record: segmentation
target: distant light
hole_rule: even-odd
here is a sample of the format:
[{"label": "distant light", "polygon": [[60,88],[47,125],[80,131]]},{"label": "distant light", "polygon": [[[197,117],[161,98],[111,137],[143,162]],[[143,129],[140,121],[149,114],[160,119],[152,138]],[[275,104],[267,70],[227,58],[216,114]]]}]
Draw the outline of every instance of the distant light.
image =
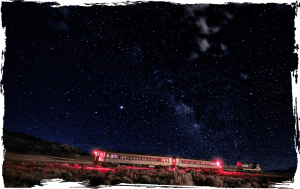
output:
[{"label": "distant light", "polygon": [[216,162],[217,166],[220,166],[220,162]]},{"label": "distant light", "polygon": [[121,106],[120,105],[120,109],[123,109],[125,107]]}]

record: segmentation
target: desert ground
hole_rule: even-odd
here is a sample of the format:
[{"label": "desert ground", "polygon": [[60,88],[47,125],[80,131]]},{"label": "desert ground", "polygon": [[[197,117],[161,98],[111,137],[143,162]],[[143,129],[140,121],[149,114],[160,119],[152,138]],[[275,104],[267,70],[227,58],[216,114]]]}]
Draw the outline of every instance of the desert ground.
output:
[{"label": "desert ground", "polygon": [[229,187],[260,188],[265,188],[269,187],[273,184],[292,180],[294,175],[292,174],[282,174],[258,173],[254,174],[248,173],[220,173],[198,172],[194,170],[189,171],[160,169],[138,169],[131,167],[120,166],[116,168],[104,168],[92,165],[92,157],[85,156],[79,156],[75,159],[41,155],[17,154],[19,153],[6,152],[3,164],[3,169],[4,187],[32,187],[35,185],[41,185],[41,181],[44,179],[60,178],[69,182],[83,182],[88,184],[88,186],[111,185],[117,185],[121,183],[138,184],[150,184],[173,185],[200,186]]}]

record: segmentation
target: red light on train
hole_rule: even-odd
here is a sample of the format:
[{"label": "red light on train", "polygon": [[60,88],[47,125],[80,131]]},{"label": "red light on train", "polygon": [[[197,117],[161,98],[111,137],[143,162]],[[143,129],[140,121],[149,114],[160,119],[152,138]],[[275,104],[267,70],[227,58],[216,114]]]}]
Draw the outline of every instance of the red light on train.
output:
[{"label": "red light on train", "polygon": [[220,162],[216,162],[216,165],[219,166],[220,166]]}]

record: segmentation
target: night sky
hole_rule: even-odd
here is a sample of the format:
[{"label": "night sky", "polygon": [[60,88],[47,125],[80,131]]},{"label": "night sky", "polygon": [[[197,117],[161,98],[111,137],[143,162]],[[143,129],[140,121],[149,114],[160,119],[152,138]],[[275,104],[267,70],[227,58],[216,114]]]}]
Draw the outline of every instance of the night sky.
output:
[{"label": "night sky", "polygon": [[68,6],[53,8],[54,3],[14,2],[2,2],[2,23],[6,30],[6,48],[2,82],[5,101],[4,128],[11,131],[24,133],[50,141],[68,144],[89,152],[96,148],[121,151],[206,159],[222,158],[225,164],[236,165],[236,161],[259,163],[263,170],[282,170],[298,166],[294,143],[295,127],[292,104],[291,71],[297,70],[297,56],[294,52],[294,25],[295,11],[291,5],[267,4],[183,5],[165,2],[132,4],[125,6]]}]

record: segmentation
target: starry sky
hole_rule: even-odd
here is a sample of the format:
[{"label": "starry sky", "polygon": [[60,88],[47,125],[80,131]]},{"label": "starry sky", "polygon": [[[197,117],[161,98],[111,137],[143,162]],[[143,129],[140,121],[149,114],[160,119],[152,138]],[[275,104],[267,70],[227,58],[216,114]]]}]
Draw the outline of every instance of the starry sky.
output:
[{"label": "starry sky", "polygon": [[294,25],[295,11],[292,6],[279,4],[239,4],[211,5],[207,4],[183,5],[168,2],[131,4],[126,6],[111,6],[95,5],[90,7],[76,6],[53,7],[54,3],[16,2],[2,2],[2,24],[6,31],[6,49],[2,83],[5,97],[4,128],[11,131],[28,134],[43,139],[75,146],[87,152],[97,148],[130,152],[144,153],[206,159],[222,158],[225,164],[235,165],[237,161],[259,163],[263,170],[282,170],[297,166],[297,160],[294,141],[295,127],[292,104],[291,72],[297,69],[297,56],[294,52]]}]

